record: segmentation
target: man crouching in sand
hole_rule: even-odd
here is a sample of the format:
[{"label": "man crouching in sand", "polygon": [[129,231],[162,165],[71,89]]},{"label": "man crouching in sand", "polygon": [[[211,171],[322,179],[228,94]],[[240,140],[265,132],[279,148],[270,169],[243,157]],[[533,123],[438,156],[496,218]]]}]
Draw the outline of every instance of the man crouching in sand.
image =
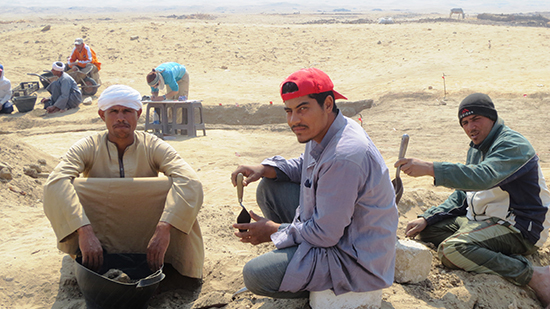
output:
[{"label": "man crouching in sand", "polygon": [[[95,271],[101,268],[105,251],[103,245],[112,243],[121,230],[135,232],[122,234],[127,238],[116,240],[117,246],[111,246],[119,252],[146,252],[148,265],[154,271],[170,265],[180,273],[173,272],[178,279],[200,285],[202,278],[204,252],[201,232],[196,218],[203,202],[202,185],[196,174],[173,147],[151,134],[135,131],[142,109],[141,94],[130,87],[122,85],[112,85],[102,93],[98,101],[99,115],[106,125],[107,130],[82,138],[70,148],[50,175],[44,187],[44,209],[57,237],[59,249],[71,255],[82,254],[82,265]],[[76,191],[75,180],[80,175],[91,180],[96,179],[97,196],[109,196],[109,201],[91,208],[86,206]],[[168,189],[163,191],[152,186],[143,191],[134,191],[134,195],[140,196],[140,206],[117,200],[123,191],[133,191],[138,180],[157,180],[160,172],[168,178]],[[129,178],[127,182],[119,185],[118,190],[110,188],[108,180],[113,178],[120,179]],[[137,236],[152,225],[152,237],[147,239]],[[151,198],[162,193],[166,198],[159,203],[146,202]],[[130,213],[133,219],[122,222],[117,219]],[[154,219],[153,213],[160,207],[159,219]],[[148,208],[146,213],[136,214],[136,209]],[[88,199],[98,199],[87,195]],[[105,183],[97,183],[101,179]]]},{"label": "man crouching in sand", "polygon": [[485,94],[477,93],[468,96],[461,102],[458,112],[459,123],[471,141],[465,164],[442,162],[429,162],[411,158],[400,159],[394,165],[412,177],[433,176],[435,185],[456,189],[440,206],[432,207],[406,226],[406,236],[414,238],[417,234],[421,240],[438,246],[438,254],[442,264],[453,269],[461,269],[473,272],[499,275],[519,286],[530,286],[544,306],[550,307],[550,267],[537,267],[524,257],[537,251],[547,241],[550,225],[550,194],[541,170],[538,157],[533,147],[525,137],[506,126],[498,114],[490,97]]}]

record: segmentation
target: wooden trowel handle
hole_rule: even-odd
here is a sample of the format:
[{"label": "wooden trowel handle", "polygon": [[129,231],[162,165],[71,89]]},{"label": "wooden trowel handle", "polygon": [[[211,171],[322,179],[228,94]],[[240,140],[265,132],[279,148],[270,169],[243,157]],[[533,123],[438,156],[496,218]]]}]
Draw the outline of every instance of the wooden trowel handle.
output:
[{"label": "wooden trowel handle", "polygon": [[399,159],[401,159],[405,157],[405,154],[408,146],[409,138],[408,134],[403,134],[401,141],[401,143],[399,153]]},{"label": "wooden trowel handle", "polygon": [[[401,143],[399,153],[399,159],[401,159],[405,157],[405,154],[408,146],[409,138],[408,134],[403,134],[401,141]],[[401,169],[401,166],[398,166],[396,170],[396,178],[399,178],[399,174]]]},{"label": "wooden trowel handle", "polygon": [[237,181],[237,191],[238,199],[239,203],[242,203],[244,190],[243,183],[243,181],[244,177],[242,173],[238,173],[236,181]]}]

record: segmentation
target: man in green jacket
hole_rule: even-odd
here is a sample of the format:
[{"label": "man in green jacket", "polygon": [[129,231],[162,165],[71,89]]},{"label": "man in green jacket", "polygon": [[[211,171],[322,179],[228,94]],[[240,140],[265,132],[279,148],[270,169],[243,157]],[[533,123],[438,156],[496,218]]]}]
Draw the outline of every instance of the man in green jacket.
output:
[{"label": "man in green jacket", "polygon": [[418,234],[422,241],[432,243],[437,246],[440,260],[446,267],[480,273],[497,274],[519,286],[530,286],[544,306],[550,306],[550,267],[533,266],[524,256],[533,253],[547,241],[550,224],[550,193],[546,185],[535,150],[526,138],[507,127],[499,117],[492,101],[486,94],[476,93],[468,96],[460,103],[458,114],[460,125],[471,140],[466,163],[428,162],[413,158],[407,158],[396,161],[395,167],[400,166],[403,172],[412,177],[433,176],[435,185],[456,189],[440,206],[430,208],[406,226],[406,236],[413,238]]}]

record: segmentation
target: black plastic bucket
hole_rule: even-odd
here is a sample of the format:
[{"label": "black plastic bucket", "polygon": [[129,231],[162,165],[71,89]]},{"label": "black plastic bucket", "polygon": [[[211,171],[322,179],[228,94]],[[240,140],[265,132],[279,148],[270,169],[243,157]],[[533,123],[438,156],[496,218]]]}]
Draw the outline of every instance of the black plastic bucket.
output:
[{"label": "black plastic bucket", "polygon": [[[147,264],[146,254],[105,254],[103,265],[99,271],[95,272],[87,268],[82,265],[81,257],[76,258],[75,274],[79,286],[85,298],[87,309],[144,309],[148,307],[147,303],[165,276],[161,269],[155,272],[151,271]],[[124,283],[113,280],[101,275],[111,269],[117,269],[128,275],[132,281],[137,281],[132,283]]]},{"label": "black plastic bucket", "polygon": [[16,106],[19,112],[22,113],[28,112],[33,110],[37,99],[37,96],[17,96],[13,97],[12,101]]}]

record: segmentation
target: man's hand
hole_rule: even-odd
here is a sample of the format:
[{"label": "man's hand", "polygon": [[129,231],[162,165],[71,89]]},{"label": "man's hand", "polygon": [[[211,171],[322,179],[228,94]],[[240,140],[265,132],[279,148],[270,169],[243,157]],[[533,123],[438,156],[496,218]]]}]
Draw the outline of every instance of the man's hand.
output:
[{"label": "man's hand", "polygon": [[418,218],[416,219],[411,221],[407,224],[406,229],[405,235],[410,238],[413,239],[422,231],[426,228],[427,224],[427,223],[426,219],[422,218]]},{"label": "man's hand", "polygon": [[82,256],[82,264],[89,269],[95,271],[99,270],[103,263],[103,250],[100,242],[96,236],[91,225],[88,224],[77,229],[77,231],[79,242],[79,246]]},{"label": "man's hand", "polygon": [[170,241],[170,230],[172,226],[166,222],[160,221],[157,225],[156,229],[154,234],[150,240],[147,249],[147,260],[149,267],[153,272],[161,268],[164,262],[164,258]]},{"label": "man's hand", "polygon": [[240,241],[246,243],[250,243],[254,245],[266,242],[270,242],[271,240],[270,235],[278,231],[279,224],[267,219],[257,215],[253,211],[249,211],[251,218],[257,222],[247,223],[241,223],[233,224],[234,228],[238,229],[249,230],[246,232],[242,232],[238,231],[234,233],[236,236],[241,238]]},{"label": "man's hand", "polygon": [[237,186],[237,174],[242,173],[244,177],[248,177],[243,180],[243,185],[246,186],[250,183],[256,181],[262,177],[272,178],[276,178],[276,172],[275,168],[271,166],[261,165],[250,166],[246,165],[240,165],[231,175],[231,179],[233,186]]},{"label": "man's hand", "polygon": [[394,165],[396,168],[401,165],[401,171],[408,175],[413,177],[426,176],[430,176],[434,177],[434,170],[432,162],[424,161],[417,159],[413,158],[409,159],[408,158],[404,158],[398,160]]},{"label": "man's hand", "polygon": [[162,96],[152,95],[151,98],[152,101],[163,101],[164,99],[164,97]]}]

